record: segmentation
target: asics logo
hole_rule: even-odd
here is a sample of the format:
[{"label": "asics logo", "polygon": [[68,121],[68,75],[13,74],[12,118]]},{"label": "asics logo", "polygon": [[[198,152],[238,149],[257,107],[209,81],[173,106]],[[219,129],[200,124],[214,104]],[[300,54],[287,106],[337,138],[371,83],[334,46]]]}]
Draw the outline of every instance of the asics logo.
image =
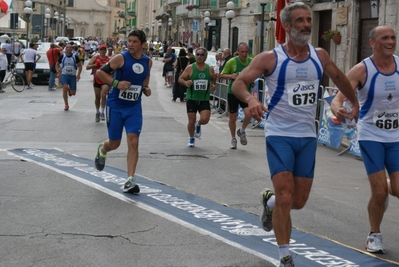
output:
[{"label": "asics logo", "polygon": [[396,118],[398,117],[398,113],[390,113],[382,112],[382,113],[378,115],[378,118],[386,117],[387,118]]},{"label": "asics logo", "polygon": [[301,91],[314,90],[315,86],[314,84],[310,85],[302,85],[302,86],[299,84],[298,84],[293,88],[293,92],[296,92],[300,90]]}]

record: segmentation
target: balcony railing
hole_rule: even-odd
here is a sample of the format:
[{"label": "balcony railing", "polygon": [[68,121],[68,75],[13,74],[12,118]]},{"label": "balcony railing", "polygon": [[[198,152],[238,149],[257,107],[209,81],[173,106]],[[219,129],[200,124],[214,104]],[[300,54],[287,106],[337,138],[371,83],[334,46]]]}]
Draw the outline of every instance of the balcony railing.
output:
[{"label": "balcony railing", "polygon": [[181,4],[181,0],[167,0],[166,3],[167,1],[167,5],[173,5],[171,6],[176,5],[177,5]]},{"label": "balcony railing", "polygon": [[131,16],[136,16],[136,10],[131,8],[127,10],[128,15]]}]

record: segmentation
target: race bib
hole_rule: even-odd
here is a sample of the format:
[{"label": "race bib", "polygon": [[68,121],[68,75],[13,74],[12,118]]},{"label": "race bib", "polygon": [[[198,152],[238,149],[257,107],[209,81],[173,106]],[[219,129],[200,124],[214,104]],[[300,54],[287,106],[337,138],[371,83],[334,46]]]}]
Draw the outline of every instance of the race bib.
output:
[{"label": "race bib", "polygon": [[399,126],[399,109],[395,109],[393,110],[379,111],[375,111],[373,115],[373,124],[377,127],[381,129],[389,131],[393,130],[397,130]]},{"label": "race bib", "polygon": [[64,71],[65,69],[65,73],[69,75],[73,75],[74,74],[74,70],[75,70],[73,66],[65,66]]},{"label": "race bib", "polygon": [[208,86],[208,80],[194,80],[194,90],[207,90]]},{"label": "race bib", "polygon": [[288,101],[290,106],[299,108],[300,107],[315,105],[317,104],[318,83],[318,79],[313,81],[301,81],[293,83],[287,83],[286,88],[288,96]]},{"label": "race bib", "polygon": [[125,91],[120,90],[119,95],[119,99],[130,101],[134,101],[138,100],[139,97],[142,90],[142,86],[136,85],[132,85]]}]

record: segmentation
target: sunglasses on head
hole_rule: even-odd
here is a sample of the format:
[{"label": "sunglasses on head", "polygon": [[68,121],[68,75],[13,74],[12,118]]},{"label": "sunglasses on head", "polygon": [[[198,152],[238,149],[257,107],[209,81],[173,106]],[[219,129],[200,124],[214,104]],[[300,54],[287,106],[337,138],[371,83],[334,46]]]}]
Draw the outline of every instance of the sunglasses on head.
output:
[{"label": "sunglasses on head", "polygon": [[205,56],[205,53],[197,53],[196,56]]}]

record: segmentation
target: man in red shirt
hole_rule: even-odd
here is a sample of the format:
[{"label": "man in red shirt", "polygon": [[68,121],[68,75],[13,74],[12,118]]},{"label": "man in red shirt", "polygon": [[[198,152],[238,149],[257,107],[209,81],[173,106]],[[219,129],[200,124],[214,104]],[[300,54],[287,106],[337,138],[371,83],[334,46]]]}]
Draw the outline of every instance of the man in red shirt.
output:
[{"label": "man in red shirt", "polygon": [[62,49],[61,47],[56,45],[57,44],[51,44],[50,47],[46,53],[48,60],[50,68],[50,76],[49,80],[48,89],[50,91],[55,91],[56,89],[54,87],[56,75],[57,74],[56,72],[55,65],[60,55],[60,51],[62,51]]},{"label": "man in red shirt", "polygon": [[93,69],[93,84],[95,95],[95,108],[96,106],[95,122],[99,122],[101,120],[105,121],[105,116],[104,111],[106,103],[106,99],[110,86],[97,77],[97,71],[103,66],[109,62],[110,58],[106,54],[107,48],[105,44],[101,44],[98,48],[98,54],[92,57],[88,64],[86,66],[87,70]]}]

